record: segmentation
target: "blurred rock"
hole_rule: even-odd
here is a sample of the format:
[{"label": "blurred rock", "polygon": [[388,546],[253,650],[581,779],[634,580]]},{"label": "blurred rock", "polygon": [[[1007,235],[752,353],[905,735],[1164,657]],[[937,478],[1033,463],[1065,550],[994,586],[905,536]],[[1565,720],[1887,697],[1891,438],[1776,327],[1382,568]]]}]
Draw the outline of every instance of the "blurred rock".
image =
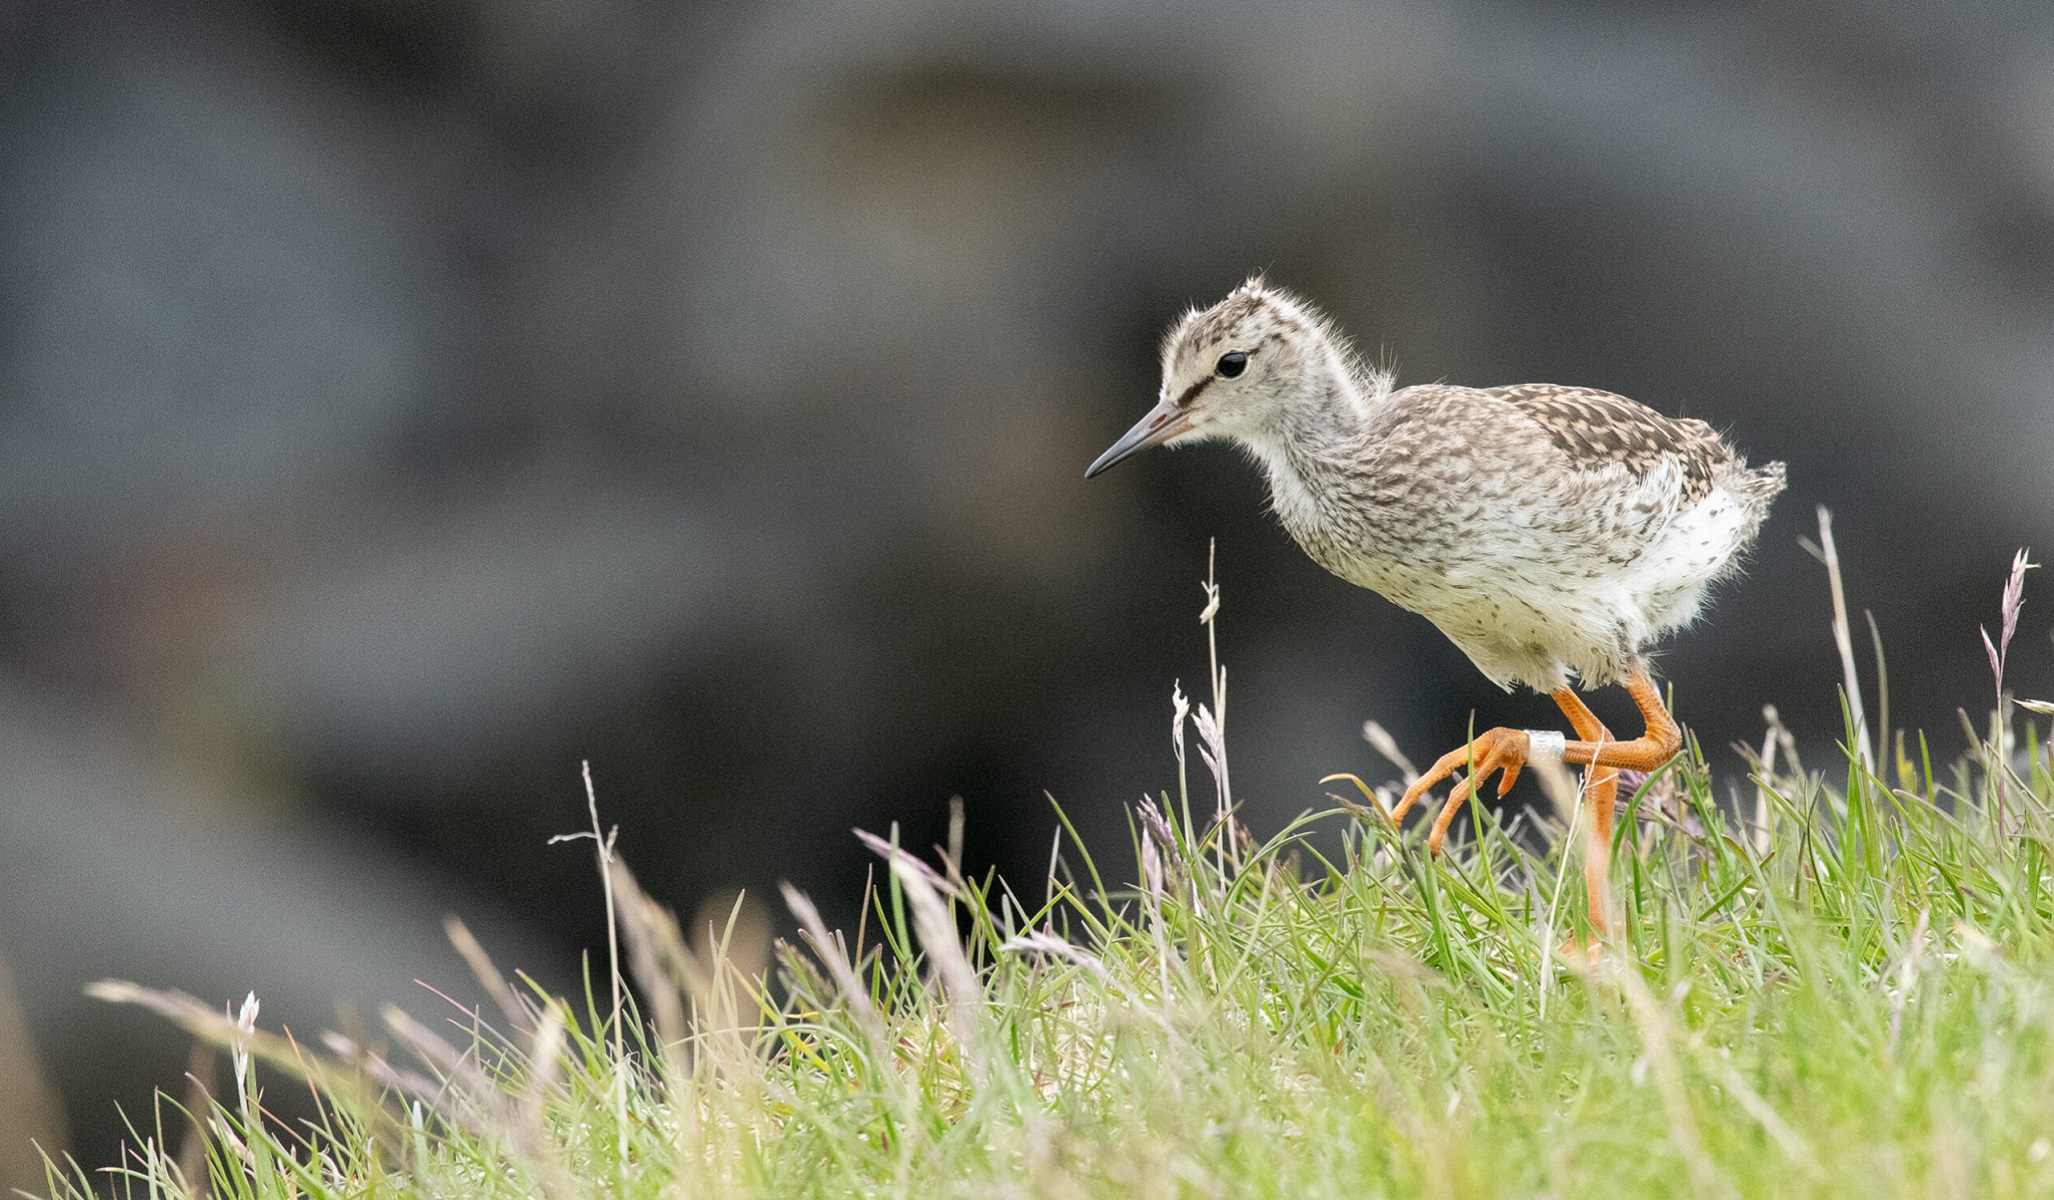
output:
[{"label": "blurred rock", "polygon": [[333,1026],[348,1009],[367,1014],[388,1001],[443,1020],[449,1004],[415,982],[419,979],[472,1006],[484,997],[441,932],[444,914],[460,913],[506,970],[521,968],[562,984],[560,950],[524,933],[486,898],[437,882],[378,846],[321,821],[265,821],[249,799],[208,795],[208,784],[182,777],[123,730],[96,714],[30,699],[15,682],[0,690],[0,873],[10,884],[0,895],[0,948],[14,965],[20,1002],[79,1129],[101,1129],[116,1096],[134,1113],[148,1113],[151,1087],[175,1087],[186,1058],[179,1035],[147,1015],[112,1008],[82,995],[84,985],[102,977],[141,980],[224,1002],[257,991],[269,1022],[286,1024],[304,1037]]},{"label": "blurred rock", "polygon": [[68,1136],[60,1101],[47,1082],[5,962],[0,960],[0,1079],[7,1085],[0,1089],[0,1185],[23,1191],[40,1190],[46,1185],[45,1156],[58,1160],[68,1149]]}]

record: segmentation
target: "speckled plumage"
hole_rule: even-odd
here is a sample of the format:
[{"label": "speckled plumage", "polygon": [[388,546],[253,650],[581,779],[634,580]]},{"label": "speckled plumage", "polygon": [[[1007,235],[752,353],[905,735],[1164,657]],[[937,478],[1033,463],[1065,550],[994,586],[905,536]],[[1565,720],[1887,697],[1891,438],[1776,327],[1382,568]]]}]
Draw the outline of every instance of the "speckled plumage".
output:
[{"label": "speckled plumage", "polygon": [[[1754,468],[1703,421],[1668,418],[1626,398],[1599,391],[1540,384],[1485,388],[1433,384],[1397,389],[1388,374],[1364,367],[1331,324],[1304,301],[1257,278],[1209,309],[1186,314],[1165,342],[1163,392],[1152,432],[1139,427],[1101,465],[1143,445],[1226,437],[1244,447],[1268,473],[1276,512],[1298,543],[1325,568],[1432,620],[1494,682],[1554,691],[1573,677],[1597,686],[1642,669],[1651,643],[1695,617],[1710,585],[1733,570],[1785,483],[1782,463]],[[1248,355],[1242,372],[1223,378],[1218,359],[1235,351]]]}]

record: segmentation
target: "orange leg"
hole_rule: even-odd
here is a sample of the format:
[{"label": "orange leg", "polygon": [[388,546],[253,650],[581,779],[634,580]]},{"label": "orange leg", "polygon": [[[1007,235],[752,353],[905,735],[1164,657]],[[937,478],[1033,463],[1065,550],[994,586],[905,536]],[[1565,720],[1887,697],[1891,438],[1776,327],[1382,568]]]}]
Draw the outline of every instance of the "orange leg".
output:
[{"label": "orange leg", "polygon": [[1682,748],[1681,732],[1667,710],[1652,682],[1643,673],[1635,672],[1626,678],[1625,685],[1646,723],[1646,732],[1639,738],[1626,742],[1614,742],[1591,738],[1566,742],[1563,761],[1574,764],[1651,771],[1665,764]]},{"label": "orange leg", "polygon": [[[1588,767],[1586,785],[1594,816],[1584,870],[1593,924],[1602,933],[1606,926],[1609,854],[1617,789],[1617,768],[1652,770],[1668,761],[1681,748],[1681,734],[1649,678],[1637,671],[1626,678],[1625,684],[1646,722],[1646,733],[1630,742],[1617,742],[1573,692],[1565,687],[1550,693],[1581,739],[1564,742],[1563,761]],[[1437,855],[1456,811],[1493,772],[1503,771],[1496,793],[1503,797],[1516,779],[1532,750],[1527,732],[1501,727],[1486,731],[1465,747],[1445,755],[1409,787],[1391,817],[1396,823],[1436,784],[1467,766],[1470,775],[1457,783],[1437,815],[1428,838],[1429,850]]]},{"label": "orange leg", "polygon": [[[1615,815],[1618,773],[1616,768],[1592,765],[1586,768],[1584,790],[1592,815],[1583,867],[1590,919],[1595,932],[1601,936],[1607,931],[1609,906],[1608,883],[1610,844]],[[1616,740],[1574,692],[1565,686],[1554,691],[1551,695],[1579,737],[1595,745],[1613,744]]]}]

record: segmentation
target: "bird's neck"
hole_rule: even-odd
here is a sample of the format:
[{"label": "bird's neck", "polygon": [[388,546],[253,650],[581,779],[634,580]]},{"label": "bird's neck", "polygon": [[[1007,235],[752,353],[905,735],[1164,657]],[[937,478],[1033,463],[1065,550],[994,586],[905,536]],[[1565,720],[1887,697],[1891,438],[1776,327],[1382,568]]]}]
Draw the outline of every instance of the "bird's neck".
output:
[{"label": "bird's neck", "polygon": [[1346,500],[1374,444],[1375,411],[1388,391],[1388,383],[1380,378],[1359,382],[1338,371],[1320,371],[1306,379],[1303,391],[1278,409],[1267,426],[1244,440],[1269,476],[1275,507],[1289,529],[1303,541],[1306,533],[1334,522]]}]

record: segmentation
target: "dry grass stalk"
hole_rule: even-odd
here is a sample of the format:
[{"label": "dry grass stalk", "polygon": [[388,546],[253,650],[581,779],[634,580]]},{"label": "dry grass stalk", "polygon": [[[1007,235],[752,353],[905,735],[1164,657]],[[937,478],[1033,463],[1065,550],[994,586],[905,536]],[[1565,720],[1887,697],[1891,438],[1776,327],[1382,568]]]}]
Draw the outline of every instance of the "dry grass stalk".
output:
[{"label": "dry grass stalk", "polygon": [[1759,753],[1756,777],[1755,809],[1751,827],[1751,837],[1754,850],[1758,856],[1764,856],[1769,852],[1771,841],[1771,812],[1768,788],[1775,775],[1778,750],[1789,735],[1782,727],[1778,710],[1772,705],[1765,705],[1762,711],[1766,727],[1762,747]]},{"label": "dry grass stalk", "polygon": [[708,983],[687,948],[675,916],[648,896],[624,861],[616,857],[610,865],[622,930],[626,938],[628,965],[650,1010],[665,1064],[679,1069],[685,1066],[685,1048],[691,1033],[682,995],[706,992]]},{"label": "dry grass stalk", "polygon": [[183,1107],[191,1121],[176,1160],[178,1174],[188,1182],[190,1200],[206,1200],[212,1190],[212,1178],[207,1159],[208,1132],[205,1118],[217,1083],[218,1046],[196,1036],[189,1053],[186,1077],[189,1085]]},{"label": "dry grass stalk", "polygon": [[971,1078],[981,1075],[982,1063],[978,1037],[979,1011],[984,999],[983,985],[964,952],[950,908],[943,898],[951,885],[926,864],[883,839],[858,830],[866,845],[883,854],[900,884],[913,917],[914,929],[948,1007],[952,1035],[963,1050]]},{"label": "dry grass stalk", "polygon": [[563,1067],[563,1057],[566,1044],[566,1017],[561,1004],[552,1003],[545,1008],[535,1028],[527,1056],[528,1071],[516,1109],[513,1127],[516,1146],[532,1158],[542,1158],[545,1149],[544,1119],[547,1102]]},{"label": "dry grass stalk", "polygon": [[603,831],[597,809],[596,792],[590,764],[588,760],[580,765],[588,806],[590,830],[551,837],[549,845],[589,838],[593,841],[601,875],[607,930],[611,1003],[611,1040],[615,1073],[616,1120],[620,1131],[617,1150],[620,1161],[625,1164],[628,1157],[627,1130],[628,1065],[624,1043],[623,1005],[625,985],[620,962],[618,925],[611,867],[616,831]]},{"label": "dry grass stalk", "polygon": [[1825,506],[1817,508],[1819,539],[1816,544],[1801,538],[1800,543],[1826,566],[1833,609],[1832,630],[1843,673],[1843,683],[1856,740],[1855,753],[1864,769],[1874,772],[1875,762],[1854,656],[1851,631],[1837,550],[1832,530],[1832,514]]},{"label": "dry grass stalk", "polygon": [[143,1007],[169,1019],[199,1039],[218,1046],[231,1047],[240,1045],[247,1054],[293,1075],[306,1078],[324,1092],[367,1104],[375,1102],[376,1096],[358,1085],[354,1073],[322,1060],[305,1055],[287,1039],[260,1031],[244,1032],[233,1019],[192,996],[179,991],[147,988],[128,981],[106,980],[87,985],[86,994],[102,1001]]},{"label": "dry grass stalk", "polygon": [[1074,963],[1088,970],[1102,982],[1117,989],[1101,958],[1051,932],[1043,931],[1016,935],[997,947],[1002,952],[1029,954],[1058,958]]},{"label": "dry grass stalk", "polygon": [[1193,828],[1189,799],[1188,768],[1185,734],[1185,729],[1190,713],[1190,704],[1179,684],[1173,684],[1172,704],[1173,710],[1172,743],[1177,766],[1180,812],[1186,828]]},{"label": "dry grass stalk", "polygon": [[1217,641],[1217,616],[1221,607],[1221,591],[1216,580],[1216,542],[1209,539],[1207,578],[1201,586],[1208,600],[1198,619],[1207,631],[1210,677],[1214,701],[1209,711],[1202,703],[1194,713],[1202,744],[1200,752],[1216,782],[1216,822],[1222,829],[1216,846],[1222,879],[1228,874],[1228,854],[1234,842],[1234,808],[1225,739],[1226,713],[1226,672],[1219,660]]},{"label": "dry grass stalk", "polygon": [[691,959],[698,967],[688,978],[700,981],[699,989],[690,993],[696,1041],[717,1075],[737,1088],[753,1089],[761,1075],[751,1041],[760,1014],[776,1010],[764,984],[769,962],[770,929],[767,919],[745,894],[737,892],[729,902],[717,897],[700,908],[693,922]]},{"label": "dry grass stalk", "polygon": [[322,1044],[339,1060],[350,1067],[354,1076],[371,1082],[398,1095],[405,1100],[419,1102],[425,1109],[450,1126],[479,1137],[489,1136],[494,1128],[472,1108],[459,1102],[461,1098],[443,1081],[392,1064],[387,1058],[352,1038],[330,1031],[322,1034]]},{"label": "dry grass stalk", "polygon": [[811,899],[787,883],[780,886],[789,910],[800,920],[802,933],[812,947],[816,957],[826,968],[845,1006],[880,1063],[890,1062],[889,1042],[884,1025],[868,992],[861,984],[839,931],[830,934]]},{"label": "dry grass stalk", "polygon": [[1408,787],[1420,777],[1420,773],[1410,759],[1401,750],[1392,734],[1376,720],[1372,719],[1364,722],[1362,733],[1366,742],[1382,756],[1399,768],[1403,781]]},{"label": "dry grass stalk", "polygon": [[445,933],[452,945],[465,960],[474,976],[506,1018],[512,1031],[525,1034],[534,1026],[533,1015],[529,1009],[515,994],[486,951],[459,917],[452,914],[445,916]]},{"label": "dry grass stalk", "polygon": [[483,1072],[468,1052],[462,1052],[410,1015],[395,1006],[388,1005],[380,1010],[385,1027],[422,1062],[436,1072],[449,1090],[472,1108],[489,1128],[507,1128],[510,1116],[499,1088]]}]

